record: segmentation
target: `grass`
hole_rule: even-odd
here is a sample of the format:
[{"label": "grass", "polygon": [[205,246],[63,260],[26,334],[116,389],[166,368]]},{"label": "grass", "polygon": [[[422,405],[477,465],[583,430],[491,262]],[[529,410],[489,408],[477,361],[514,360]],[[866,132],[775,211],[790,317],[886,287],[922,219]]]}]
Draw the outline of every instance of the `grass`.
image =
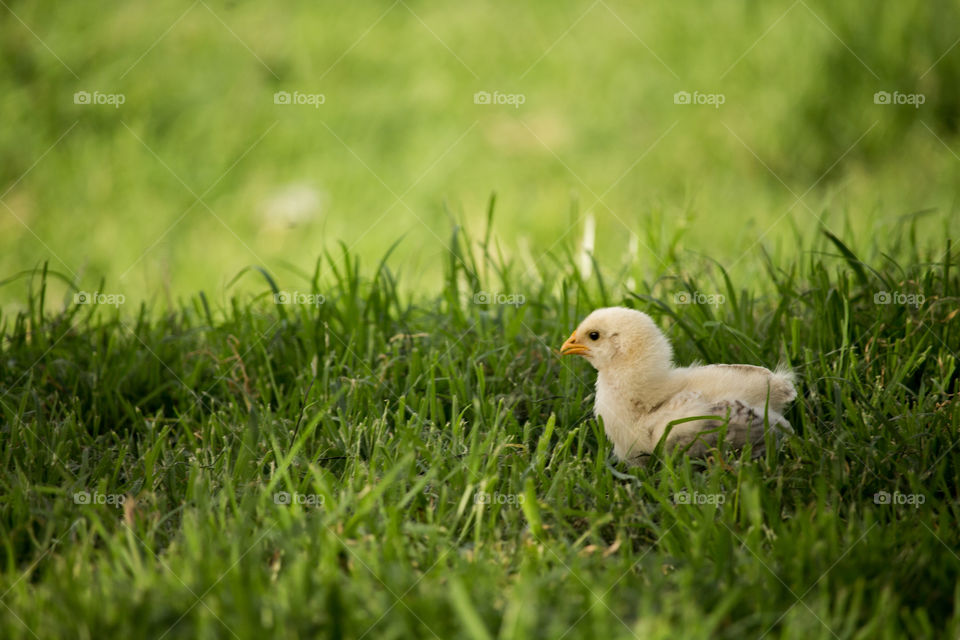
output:
[{"label": "grass", "polygon": [[[636,262],[587,274],[562,250],[533,270],[503,254],[489,232],[478,242],[455,230],[436,291],[406,293],[388,257],[372,269],[347,250],[321,255],[312,274],[289,284],[265,270],[239,274],[263,294],[235,296],[221,305],[198,293],[167,313],[52,302],[45,290],[58,275],[40,270],[14,281],[29,286],[22,312],[0,318],[0,546],[0,637],[250,638],[270,637],[469,638],[853,638],[956,637],[960,632],[958,485],[958,255],[950,243],[926,251],[910,240],[910,221],[893,241],[856,243],[825,233],[797,235],[797,258],[751,253],[764,279],[734,282],[718,263],[677,251],[651,276]],[[790,363],[797,371],[800,396],[788,416],[799,436],[756,460],[722,451],[703,462],[674,456],[636,467],[614,462],[601,426],[591,416],[593,371],[582,361],[560,360],[554,350],[590,308],[622,303],[648,311],[669,331],[681,362]],[[476,305],[478,291],[524,296],[523,305]],[[722,304],[675,304],[677,290],[725,296]],[[274,304],[295,291],[294,300],[324,301],[320,304]],[[909,294],[924,296],[916,306],[902,303]]]},{"label": "grass", "polygon": [[[158,0],[149,10],[110,2],[44,4],[6,0],[0,12],[0,405],[0,638],[263,638],[448,638],[839,638],[958,637],[958,293],[957,256],[960,119],[960,7],[948,1],[886,4],[780,0],[768,3],[491,2],[453,5],[423,0],[331,4]],[[798,373],[800,396],[787,416],[799,435],[757,459],[723,450],[702,462],[671,455],[637,467],[614,462],[601,425],[591,417],[594,373],[584,361],[560,359],[554,350],[587,312],[608,303],[645,309],[671,334],[680,362],[789,363]],[[283,92],[325,96],[322,106],[277,104],[274,95]],[[724,97],[720,107],[675,103],[682,91]],[[479,90],[524,98],[520,106],[475,103]],[[122,106],[76,102],[77,91],[123,97]],[[922,104],[877,103],[876,92],[924,98]],[[580,238],[587,214],[596,224],[596,243]]]},{"label": "grass", "polygon": [[[434,266],[446,253],[438,238],[453,218],[480,227],[490,190],[497,191],[500,232],[539,255],[555,241],[582,229],[581,214],[594,213],[599,262],[626,252],[632,234],[643,240],[656,227],[683,246],[723,261],[737,280],[763,279],[753,261],[735,261],[761,237],[772,252],[794,257],[794,226],[805,230],[818,217],[838,234],[846,220],[856,236],[891,237],[903,214],[932,208],[956,237],[960,196],[960,46],[956,46],[960,6],[948,0],[886,4],[881,12],[868,0],[840,4],[826,0],[694,3],[564,0],[470,4],[415,0],[361,3],[286,2],[282,9],[249,0],[154,0],[150,10],[105,0],[69,4],[6,0],[0,8],[0,106],[6,124],[0,134],[0,278],[47,262],[89,290],[104,276],[112,292],[155,305],[200,291],[217,292],[247,263],[263,264],[278,276],[341,240],[366,259],[375,260],[402,235],[403,285],[435,291],[443,282]],[[721,107],[674,104],[679,91],[724,95]],[[321,106],[274,104],[277,91],[325,95]],[[477,91],[524,96],[522,106],[474,104]],[[921,106],[874,103],[877,91],[924,95]],[[74,103],[77,91],[125,96],[121,106]],[[14,315],[24,295],[0,288],[0,307]],[[942,237],[939,224],[917,227],[923,241]]]}]

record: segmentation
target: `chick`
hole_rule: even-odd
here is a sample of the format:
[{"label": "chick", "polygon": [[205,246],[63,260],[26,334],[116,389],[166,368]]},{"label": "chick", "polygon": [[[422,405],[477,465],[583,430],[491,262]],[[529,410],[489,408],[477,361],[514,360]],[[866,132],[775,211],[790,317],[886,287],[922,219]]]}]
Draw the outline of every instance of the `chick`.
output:
[{"label": "chick", "polygon": [[792,372],[781,368],[774,372],[762,367],[743,365],[674,366],[672,346],[650,317],[642,312],[622,307],[596,309],[583,321],[561,348],[561,355],[581,355],[598,371],[594,413],[602,418],[606,433],[614,445],[614,454],[623,461],[652,453],[672,421],[699,416],[717,417],[674,424],[665,441],[665,449],[682,448],[690,455],[701,457],[718,441],[719,433],[726,423],[725,441],[738,449],[751,442],[756,456],[762,452],[765,422],[778,436],[794,432],[783,416],[784,409],[796,396]]}]

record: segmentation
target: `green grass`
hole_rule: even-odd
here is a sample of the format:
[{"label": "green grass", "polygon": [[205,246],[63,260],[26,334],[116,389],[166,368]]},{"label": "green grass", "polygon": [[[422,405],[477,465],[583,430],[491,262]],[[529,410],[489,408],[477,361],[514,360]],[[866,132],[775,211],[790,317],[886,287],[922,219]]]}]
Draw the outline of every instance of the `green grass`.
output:
[{"label": "green grass", "polygon": [[[58,276],[37,271],[14,282],[29,284],[22,313],[0,317],[0,637],[283,638],[305,637],[430,638],[851,638],[956,637],[960,631],[958,472],[958,255],[948,242],[933,250],[916,249],[907,221],[896,240],[845,242],[822,233],[796,236],[796,258],[750,253],[762,279],[734,281],[713,261],[673,251],[651,275],[637,261],[587,276],[562,249],[532,272],[492,241],[447,234],[442,286],[410,295],[397,281],[394,258],[373,266],[338,252],[319,257],[314,274],[295,281],[252,270],[239,274],[260,296],[238,295],[221,304],[197,294],[167,313],[55,302],[45,289]],[[704,462],[671,456],[638,468],[611,462],[611,447],[591,414],[593,373],[585,362],[559,359],[554,350],[590,308],[621,303],[645,310],[669,331],[681,362],[790,363],[797,371],[800,396],[788,416],[799,435],[756,461],[723,451]],[[677,290],[726,296],[720,306],[674,304]],[[522,306],[474,304],[477,291],[525,296]],[[323,304],[274,305],[275,292],[323,295]],[[919,306],[874,303],[883,291],[925,296]],[[80,493],[127,497],[124,506],[76,503]],[[877,504],[881,492],[922,504]],[[314,504],[277,504],[282,491]]]},{"label": "green grass", "polygon": [[[76,3],[0,2],[0,545],[0,638],[533,638],[827,638],[960,637],[958,570],[958,256],[960,161],[960,7],[954,2],[796,2],[638,3],[625,0],[456,3],[417,0],[347,3],[157,0],[148,7],[97,0]],[[594,373],[584,361],[560,359],[554,350],[588,311],[607,304],[630,304],[651,314],[671,334],[680,362],[789,363],[798,373],[800,397],[787,415],[799,435],[757,459],[723,450],[704,462],[673,456],[636,467],[614,462],[601,426],[591,416]],[[678,91],[723,95],[721,107],[674,104]],[[325,95],[321,106],[275,104],[281,91]],[[475,104],[477,91],[522,95],[522,106]],[[920,106],[874,103],[878,91],[924,96]],[[73,101],[82,92],[123,95],[120,108]],[[477,304],[481,292],[518,304]],[[596,222],[596,243],[586,242],[589,219]],[[679,304],[681,293],[709,303]]]},{"label": "green grass", "polygon": [[[903,214],[934,209],[938,222],[917,227],[922,242],[960,232],[956,204],[960,198],[960,47],[956,45],[960,8],[954,1],[885,2],[882,12],[870,0],[641,3],[625,0],[456,3],[414,0],[355,3],[296,1],[278,7],[248,0],[154,0],[149,9],[102,0],[73,3],[6,0],[0,10],[0,107],[6,126],[0,129],[0,278],[48,262],[88,290],[103,277],[130,301],[167,302],[201,289],[216,293],[244,264],[263,264],[280,277],[341,240],[366,259],[374,260],[403,235],[404,286],[433,290],[442,283],[434,266],[447,253],[440,240],[452,217],[480,230],[489,193],[496,190],[505,251],[527,245],[536,260],[556,241],[579,236],[588,210],[597,218],[597,259],[614,268],[634,235],[645,240],[653,229],[726,263],[739,280],[763,277],[753,261],[734,261],[761,239],[772,252],[794,255],[794,230],[824,224],[836,233],[890,238]],[[722,93],[721,108],[674,104],[675,92]],[[274,104],[275,91],[324,94],[321,107]],[[876,91],[924,94],[922,106],[874,104]],[[525,96],[521,107],[474,104],[480,90]],[[77,90],[125,96],[122,106],[74,104]],[[301,192],[294,229],[286,226],[276,201]],[[14,314],[24,295],[0,288],[0,306]]]}]

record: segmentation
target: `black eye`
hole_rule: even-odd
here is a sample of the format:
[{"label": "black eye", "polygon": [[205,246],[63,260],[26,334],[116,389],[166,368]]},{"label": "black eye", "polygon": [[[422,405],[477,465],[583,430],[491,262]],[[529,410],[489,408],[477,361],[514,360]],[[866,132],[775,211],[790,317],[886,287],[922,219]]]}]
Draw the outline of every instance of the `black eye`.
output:
[{"label": "black eye", "polygon": [[595,341],[598,340],[600,335],[598,331],[590,331],[588,335],[590,339]]}]

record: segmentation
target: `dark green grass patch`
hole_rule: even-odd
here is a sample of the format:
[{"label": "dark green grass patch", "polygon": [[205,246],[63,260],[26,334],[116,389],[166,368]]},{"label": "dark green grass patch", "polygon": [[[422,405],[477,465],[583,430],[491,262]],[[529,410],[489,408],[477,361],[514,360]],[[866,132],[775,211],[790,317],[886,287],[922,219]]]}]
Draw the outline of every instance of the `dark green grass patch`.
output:
[{"label": "dark green grass patch", "polygon": [[[645,280],[628,264],[623,273],[585,276],[565,254],[533,270],[502,257],[488,238],[479,244],[454,233],[441,292],[403,294],[387,261],[368,271],[346,252],[320,257],[312,277],[288,284],[252,270],[238,277],[264,280],[264,295],[214,308],[202,294],[166,313],[68,304],[55,313],[44,292],[49,274],[35,274],[24,312],[0,319],[0,637],[173,638],[351,637],[392,638],[957,637],[958,625],[958,381],[957,257],[948,244],[927,256],[895,246],[864,260],[835,235],[808,241],[804,259],[782,265],[767,256],[767,281],[733,283],[720,265],[697,259]],[[593,373],[584,362],[561,360],[554,350],[588,310],[608,303],[633,306],[651,313],[673,338],[679,360],[794,366],[800,395],[788,416],[799,435],[757,459],[721,451],[704,462],[671,457],[633,468],[614,461],[601,427],[591,416]],[[690,303],[676,303],[681,292],[696,293]]]}]

